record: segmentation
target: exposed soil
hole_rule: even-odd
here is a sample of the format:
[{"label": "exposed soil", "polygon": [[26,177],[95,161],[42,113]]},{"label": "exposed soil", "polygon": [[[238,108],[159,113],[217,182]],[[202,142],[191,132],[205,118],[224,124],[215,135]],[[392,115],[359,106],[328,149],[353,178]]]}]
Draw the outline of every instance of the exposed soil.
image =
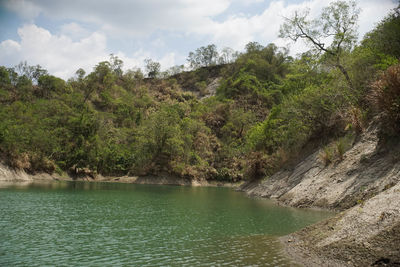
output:
[{"label": "exposed soil", "polygon": [[298,262],[306,266],[400,266],[400,184],[397,185],[383,192],[361,204],[341,213],[334,217],[303,229],[293,234],[286,236],[281,239],[285,246],[287,254]]},{"label": "exposed soil", "polygon": [[322,149],[315,152],[298,164],[295,168],[291,169],[282,170],[265,180],[254,184],[249,184],[242,189],[252,196],[266,197],[275,199],[284,204],[295,207],[316,207],[341,211],[350,208],[391,187],[400,181],[400,144],[390,147],[390,149],[380,146],[378,135],[379,128],[373,124],[360,138],[351,149],[344,153],[342,160],[327,166],[321,159]]},{"label": "exposed soil", "polygon": [[59,175],[55,173],[51,175],[46,173],[29,174],[22,170],[14,170],[0,162],[0,183],[25,182],[48,181],[73,181],[75,180],[93,182],[107,182],[126,183],[143,184],[166,185],[191,186],[213,186],[234,187],[238,187],[241,183],[234,183],[215,181],[210,181],[202,180],[204,181],[190,180],[169,175],[147,176],[121,176],[121,177],[97,175],[95,178],[87,176],[76,178],[66,175]]},{"label": "exposed soil", "polygon": [[297,263],[307,266],[400,266],[400,146],[398,142],[387,146],[382,146],[379,142],[379,125],[375,122],[366,130],[355,144],[344,155],[341,161],[326,166],[320,158],[321,150],[314,153],[301,162],[293,169],[280,171],[266,180],[245,185],[241,188],[251,196],[265,197],[276,199],[278,203],[296,207],[315,207],[343,211],[335,217],[308,227],[288,236],[281,238],[287,253]]}]

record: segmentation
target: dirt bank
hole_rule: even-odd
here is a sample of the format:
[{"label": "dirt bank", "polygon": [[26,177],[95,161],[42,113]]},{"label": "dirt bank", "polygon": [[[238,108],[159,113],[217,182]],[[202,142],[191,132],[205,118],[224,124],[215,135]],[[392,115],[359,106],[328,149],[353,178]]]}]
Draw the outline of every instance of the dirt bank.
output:
[{"label": "dirt bank", "polygon": [[29,174],[22,170],[16,170],[12,169],[0,162],[0,182],[24,182],[47,181],[72,181],[76,180],[94,182],[107,182],[128,183],[143,184],[166,185],[193,186],[213,186],[236,187],[240,184],[236,183],[229,183],[214,181],[194,181],[169,175],[149,176],[127,176],[115,177],[98,175],[94,179],[90,177],[86,177],[75,179],[67,175],[59,175],[55,173],[51,175],[46,173],[33,174]]},{"label": "dirt bank", "polygon": [[265,180],[242,187],[243,191],[252,196],[266,197],[274,199],[281,203],[295,207],[314,207],[337,210],[344,210],[350,208],[395,185],[400,182],[400,144],[390,147],[390,149],[380,146],[378,135],[379,128],[376,124],[372,124],[361,136],[354,146],[343,155],[343,160],[326,167],[320,156],[322,149],[314,153],[298,164],[295,168],[291,169],[282,170]]},{"label": "dirt bank", "polygon": [[238,186],[238,184],[213,181],[205,181],[191,180],[177,177],[169,175],[159,175],[157,176],[133,176],[111,177],[105,177],[101,176],[95,177],[97,178],[91,181],[110,182],[114,182],[129,183],[142,184],[165,185],[191,186],[216,186],[233,187]]},{"label": "dirt bank", "polygon": [[281,239],[285,245],[287,254],[299,262],[306,266],[400,266],[400,183],[364,202],[330,219],[305,228],[296,233],[292,234]]},{"label": "dirt bank", "polygon": [[281,239],[289,256],[305,266],[400,266],[400,145],[395,142],[389,146],[379,144],[379,123],[373,123],[360,137],[358,141],[344,155],[340,162],[326,166],[320,158],[321,150],[314,153],[301,162],[293,169],[281,170],[268,179],[255,183],[245,185],[241,188],[250,195],[275,199],[281,204],[297,207],[315,207],[343,211],[333,218],[316,224]]},{"label": "dirt bank", "polygon": [[65,179],[69,179],[73,180],[71,178],[63,177],[63,178],[57,175],[51,175],[46,173],[34,174],[36,175],[29,174],[22,170],[16,170],[12,169],[0,162],[0,182],[28,182],[38,180],[48,180],[46,181],[53,180]]}]

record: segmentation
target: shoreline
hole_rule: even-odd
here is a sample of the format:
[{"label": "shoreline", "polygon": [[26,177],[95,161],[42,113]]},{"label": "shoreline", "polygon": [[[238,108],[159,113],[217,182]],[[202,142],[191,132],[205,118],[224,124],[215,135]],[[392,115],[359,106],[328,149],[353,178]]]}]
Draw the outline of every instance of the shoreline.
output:
[{"label": "shoreline", "polygon": [[320,254],[318,254],[308,249],[307,248],[303,241],[296,237],[291,234],[277,238],[281,244],[283,254],[294,263],[301,266],[314,267],[324,266],[335,267],[352,266],[348,264],[351,264],[342,261],[329,259]]},{"label": "shoreline", "polygon": [[[304,228],[294,233],[278,238],[282,246],[282,253],[295,264],[303,266],[369,266],[377,263],[389,261],[391,263],[397,264],[400,260],[400,182],[390,187],[386,187],[383,191],[368,199],[350,208],[344,210],[330,218]],[[74,179],[68,176],[42,174],[30,175],[23,171],[11,169],[0,162],[0,186],[6,184],[63,181],[95,182],[137,184],[213,187],[227,187],[246,192],[243,188],[243,183],[227,183],[216,181],[192,181],[167,175],[161,176],[149,176],[141,177],[133,176],[111,177],[98,176],[94,179],[89,177]],[[278,198],[257,195],[247,194],[248,197],[260,198],[273,200],[277,205],[293,207],[290,202],[282,201]],[[333,211],[327,207],[293,206],[297,208],[316,208],[320,210]]]},{"label": "shoreline", "polygon": [[94,182],[120,183],[133,184],[165,185],[184,186],[221,187],[237,188],[243,184],[243,182],[236,183],[213,180],[207,181],[190,180],[169,175],[150,176],[105,176],[99,175],[94,178],[87,176],[86,177],[74,178],[66,174],[60,175],[55,173],[51,174],[45,173],[29,174],[22,170],[14,170],[2,163],[0,163],[0,183],[40,182],[43,181],[71,181]]},{"label": "shoreline", "polygon": [[[107,183],[136,184],[161,185],[182,186],[207,187],[226,187],[235,189],[239,189],[243,182],[239,183],[228,183],[216,181],[188,181],[190,180],[169,176],[145,176],[141,177],[135,176],[123,176],[119,177],[103,176],[99,175],[94,179],[90,177],[86,177],[75,179],[67,175],[63,175],[55,174],[51,175],[46,173],[34,174],[36,175],[29,174],[22,170],[14,170],[0,163],[0,187],[15,184],[50,183],[59,181],[74,182]],[[301,256],[302,255],[299,251],[291,249],[290,243],[283,241],[288,239],[288,235],[278,238],[282,246],[282,252],[288,260],[294,263],[301,263],[305,266],[313,266],[309,263],[319,262],[309,260],[305,261]],[[268,198],[278,205],[289,207],[289,206],[274,199]],[[256,196],[247,195],[247,197],[254,198],[260,198]],[[317,209],[320,210],[327,210],[325,209]]]}]

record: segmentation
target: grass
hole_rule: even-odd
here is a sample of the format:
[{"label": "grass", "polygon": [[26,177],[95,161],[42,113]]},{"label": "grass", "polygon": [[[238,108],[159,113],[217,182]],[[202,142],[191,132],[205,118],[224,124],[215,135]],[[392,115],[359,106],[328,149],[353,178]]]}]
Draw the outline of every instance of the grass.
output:
[{"label": "grass", "polygon": [[355,137],[354,133],[350,133],[340,138],[334,142],[324,147],[323,151],[320,153],[320,157],[326,166],[336,161],[342,161],[344,158],[344,154],[352,147]]}]

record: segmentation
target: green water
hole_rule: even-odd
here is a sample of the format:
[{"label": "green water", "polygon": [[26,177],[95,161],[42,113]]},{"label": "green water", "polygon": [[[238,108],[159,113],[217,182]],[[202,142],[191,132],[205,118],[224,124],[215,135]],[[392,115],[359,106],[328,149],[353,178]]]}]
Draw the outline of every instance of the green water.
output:
[{"label": "green water", "polygon": [[331,215],[330,213],[280,207],[267,200],[253,199],[227,188],[157,186],[124,184],[71,182],[56,182],[45,184],[15,185],[1,186],[0,191],[0,266],[224,266],[287,266],[291,264],[283,257],[276,236],[288,234]]}]

